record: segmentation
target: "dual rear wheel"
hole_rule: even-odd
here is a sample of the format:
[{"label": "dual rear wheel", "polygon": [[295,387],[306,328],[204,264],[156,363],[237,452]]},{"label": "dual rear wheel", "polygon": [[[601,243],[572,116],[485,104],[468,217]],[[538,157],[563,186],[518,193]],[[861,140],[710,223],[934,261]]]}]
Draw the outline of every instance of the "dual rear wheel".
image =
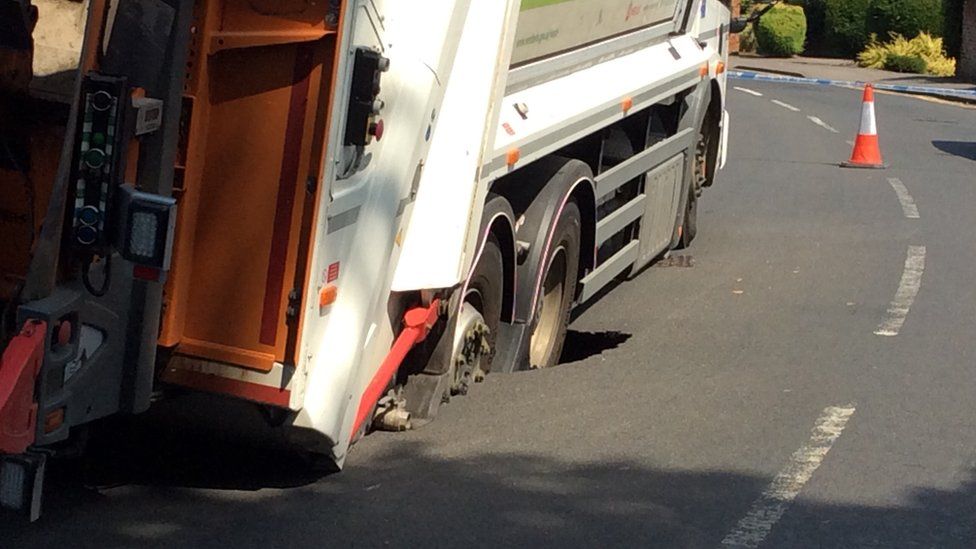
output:
[{"label": "dual rear wheel", "polygon": [[[565,341],[572,306],[575,298],[579,271],[582,218],[579,208],[575,202],[568,200],[558,217],[537,275],[538,285],[533,301],[534,313],[530,326],[527,361],[531,368],[548,368],[558,364]],[[471,373],[488,372],[497,347],[502,308],[504,274],[503,257],[499,241],[493,235],[488,237],[466,288],[457,327],[466,332],[471,315],[479,315],[487,329],[486,337],[489,351],[475,368],[459,369],[457,375],[463,377]],[[466,363],[463,357],[456,354],[455,363]],[[463,343],[454,345],[456,349],[463,349]]]},{"label": "dual rear wheel", "polygon": [[572,305],[575,297],[579,271],[580,249],[582,224],[580,211],[575,202],[570,201],[564,207],[557,221],[543,265],[540,275],[541,284],[535,295],[535,311],[529,345],[529,363],[532,368],[546,368],[554,366],[558,363],[565,341]]}]

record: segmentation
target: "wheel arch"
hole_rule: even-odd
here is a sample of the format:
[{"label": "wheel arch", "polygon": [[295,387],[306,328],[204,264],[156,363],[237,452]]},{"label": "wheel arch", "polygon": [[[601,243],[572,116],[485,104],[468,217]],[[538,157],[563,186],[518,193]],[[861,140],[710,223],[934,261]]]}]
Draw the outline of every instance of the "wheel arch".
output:
[{"label": "wheel arch", "polygon": [[594,267],[596,258],[595,242],[596,232],[596,204],[593,174],[589,166],[583,161],[564,157],[553,156],[541,160],[515,174],[496,183],[492,190],[508,199],[512,205],[517,220],[515,232],[518,246],[528,244],[528,250],[524,257],[519,257],[519,267],[516,272],[517,290],[515,297],[515,321],[527,323],[532,320],[535,299],[538,292],[540,267],[546,260],[547,245],[562,210],[571,199],[576,202],[582,216],[581,249],[578,276]]},{"label": "wheel arch", "polygon": [[707,180],[706,187],[710,187],[713,183],[718,170],[720,150],[721,146],[724,103],[724,97],[722,88],[717,79],[713,79],[710,83],[710,93],[709,102],[704,112],[704,117],[702,122],[705,126],[706,131],[711,132],[712,136],[711,142],[712,146],[708,152],[708,164],[711,168],[711,172]]},{"label": "wheel arch", "polygon": [[475,257],[470,271],[465,281],[465,286],[478,263],[482,252],[490,236],[494,236],[499,243],[503,259],[503,274],[502,289],[503,293],[502,308],[502,320],[506,322],[512,322],[514,318],[517,288],[516,269],[517,255],[516,251],[515,222],[515,215],[509,202],[505,197],[494,193],[490,193],[486,199],[481,221],[481,227],[479,231],[480,239]]},{"label": "wheel arch", "polygon": [[582,227],[580,247],[580,261],[578,278],[582,279],[587,272],[596,268],[597,260],[596,230],[597,222],[597,216],[595,182],[591,178],[584,184],[577,184],[570,193],[570,199],[576,202],[582,217]]}]

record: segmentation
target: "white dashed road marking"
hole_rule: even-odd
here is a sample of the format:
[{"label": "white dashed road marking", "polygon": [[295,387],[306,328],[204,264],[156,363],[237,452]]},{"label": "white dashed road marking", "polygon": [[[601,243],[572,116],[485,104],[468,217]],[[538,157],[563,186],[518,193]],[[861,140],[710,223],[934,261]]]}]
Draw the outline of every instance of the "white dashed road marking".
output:
[{"label": "white dashed road marking", "polygon": [[808,116],[807,119],[811,122],[832,133],[841,133],[834,128],[834,127],[820,119],[815,116]]},{"label": "white dashed road marking", "polygon": [[920,289],[925,266],[926,247],[922,246],[909,246],[903,273],[898,289],[894,298],[887,310],[887,315],[874,334],[881,336],[892,337],[897,336],[906,320],[908,314]]},{"label": "white dashed road marking", "polygon": [[911,219],[919,219],[919,212],[916,204],[913,198],[910,194],[907,188],[901,180],[896,178],[889,178],[888,180],[895,192],[901,204],[905,217]]},{"label": "white dashed road marking", "polygon": [[794,112],[800,112],[800,109],[787,103],[777,100],[773,99],[775,100],[771,100],[772,102],[773,103],[779,106],[787,109]]},{"label": "white dashed road marking", "polygon": [[810,479],[843,431],[856,409],[851,405],[838,407],[834,406],[826,408],[818,419],[812,432],[809,442],[794,453],[786,467],[780,471],[747,513],[721,542],[722,547],[755,548],[762,543],[805,485]]},{"label": "white dashed road marking", "polygon": [[746,88],[736,86],[734,89],[757,97],[762,97],[763,95],[762,93]]}]

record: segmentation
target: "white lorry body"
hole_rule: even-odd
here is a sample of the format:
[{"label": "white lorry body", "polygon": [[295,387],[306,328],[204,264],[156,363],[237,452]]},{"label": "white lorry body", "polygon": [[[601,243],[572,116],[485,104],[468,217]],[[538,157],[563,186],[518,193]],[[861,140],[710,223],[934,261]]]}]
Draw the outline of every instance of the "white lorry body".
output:
[{"label": "white lorry body", "polygon": [[[330,188],[317,231],[312,273],[306,295],[315,296],[323,289],[330,265],[339,264],[338,300],[324,311],[312,299],[306,306],[302,337],[303,358],[289,384],[292,408],[299,412],[296,423],[326,435],[335,445],[331,450],[340,463],[356,427],[356,414],[364,391],[377,374],[397,335],[387,311],[391,293],[456,288],[464,284],[484,243],[482,208],[493,182],[584,137],[704,82],[715,81],[723,114],[728,9],[717,0],[611,1],[570,0],[561,2],[432,0],[423,4],[373,0],[360,2],[345,20],[349,51],[361,46],[379,48],[392,62],[383,87],[387,138],[373,147],[371,164],[351,177],[338,180],[336,170],[329,171],[325,185]],[[599,220],[597,243],[612,236],[611,229],[651,214],[658,216],[657,230],[646,243],[633,242],[596,267],[583,279],[583,302],[625,269],[666,250],[679,204],[679,177],[672,161],[670,175],[660,179],[662,189],[648,189],[618,217]],[[592,182],[599,199],[633,176],[625,169],[606,172]],[[648,159],[670,160],[683,152],[682,136],[675,136],[651,150]],[[342,166],[341,151],[332,150],[331,167]],[[343,121],[336,119],[332,134],[339,136]]]},{"label": "white lorry body", "polygon": [[[406,429],[432,419],[441,403],[493,372],[552,366],[558,362],[573,307],[590,301],[619,276],[637,272],[670,250],[689,245],[695,236],[698,200],[725,160],[728,131],[725,94],[730,14],[727,0],[298,0],[207,0],[195,3],[136,0],[119,4],[92,0],[58,172],[50,175],[51,200],[26,267],[13,261],[0,267],[24,278],[14,295],[0,294],[0,309],[15,311],[20,332],[0,331],[0,424],[0,464],[20,472],[0,482],[15,497],[0,504],[38,517],[46,456],[81,426],[112,414],[144,412],[170,384],[240,398],[261,405],[270,424],[342,466],[352,443],[370,428]],[[22,0],[16,13],[18,60],[29,59],[32,9]]]}]

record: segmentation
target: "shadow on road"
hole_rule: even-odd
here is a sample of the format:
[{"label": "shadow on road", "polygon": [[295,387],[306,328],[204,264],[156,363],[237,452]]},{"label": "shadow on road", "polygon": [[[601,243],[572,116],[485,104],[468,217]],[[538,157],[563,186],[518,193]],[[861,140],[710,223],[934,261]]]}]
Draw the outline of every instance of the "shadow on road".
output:
[{"label": "shadow on road", "polygon": [[934,140],[931,144],[944,153],[951,155],[957,156],[971,160],[976,160],[976,142],[962,141],[952,141]]},{"label": "shadow on road", "polygon": [[[117,452],[112,466],[139,473],[126,484],[98,491],[77,485],[60,486],[46,501],[46,514],[39,523],[0,522],[0,547],[36,547],[418,547],[473,546],[556,547],[598,546],[715,547],[771,480],[743,472],[650,468],[625,460],[583,462],[524,454],[496,454],[449,458],[431,453],[419,442],[401,441],[394,450],[357,463],[355,450],[347,471],[314,481],[297,472],[302,465],[286,454],[191,438],[175,443],[175,434],[149,431],[103,449]],[[966,547],[976,538],[976,483],[971,481],[954,491],[923,489],[904,495],[901,506],[886,507],[798,500],[769,537],[769,547]],[[202,478],[220,478],[219,490],[191,489]],[[288,485],[277,480],[292,477],[304,480],[287,489],[256,488]]]}]

